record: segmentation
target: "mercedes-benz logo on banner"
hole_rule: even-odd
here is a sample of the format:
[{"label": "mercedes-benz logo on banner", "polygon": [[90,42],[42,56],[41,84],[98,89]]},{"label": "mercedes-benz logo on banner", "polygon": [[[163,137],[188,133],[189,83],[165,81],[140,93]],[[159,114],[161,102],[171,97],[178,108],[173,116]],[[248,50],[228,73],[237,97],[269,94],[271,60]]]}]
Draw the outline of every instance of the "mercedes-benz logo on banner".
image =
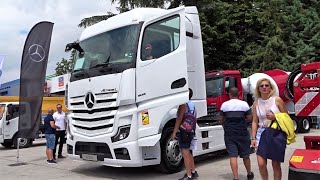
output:
[{"label": "mercedes-benz logo on banner", "polygon": [[44,60],[45,56],[46,56],[44,48],[40,45],[38,44],[34,44],[28,48],[30,49],[28,50],[30,59],[35,62],[42,62],[40,61]]},{"label": "mercedes-benz logo on banner", "polygon": [[85,105],[88,106],[86,107],[91,109],[94,105],[95,101],[95,99],[94,95],[90,92],[88,92],[85,97]]}]

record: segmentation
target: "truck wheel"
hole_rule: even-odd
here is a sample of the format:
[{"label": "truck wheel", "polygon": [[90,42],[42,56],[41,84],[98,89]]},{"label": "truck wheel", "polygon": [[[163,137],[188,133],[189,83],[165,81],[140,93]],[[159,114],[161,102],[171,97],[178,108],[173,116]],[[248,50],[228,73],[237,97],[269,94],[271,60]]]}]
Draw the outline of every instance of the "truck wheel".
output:
[{"label": "truck wheel", "polygon": [[292,119],[294,127],[294,131],[296,134],[298,129],[297,120],[296,119]]},{"label": "truck wheel", "polygon": [[166,173],[175,173],[181,171],[183,162],[182,154],[181,154],[178,141],[176,140],[172,140],[171,137],[173,131],[173,127],[168,127],[163,130],[163,132],[160,140],[161,150],[161,160],[160,164],[158,168],[161,172]]},{"label": "truck wheel", "polygon": [[298,117],[297,120],[298,120],[297,124],[298,130],[298,132],[305,133],[311,132],[310,131],[310,127],[311,129],[309,118],[307,117]]},{"label": "truck wheel", "polygon": [[[32,139],[22,138],[21,137],[20,146],[18,147],[22,148],[26,148],[30,146],[31,146],[32,142]],[[13,147],[16,148],[17,148],[17,141],[18,137],[16,135],[13,140]]]},{"label": "truck wheel", "polygon": [[6,148],[11,148],[13,146],[12,142],[5,142],[0,144]]}]

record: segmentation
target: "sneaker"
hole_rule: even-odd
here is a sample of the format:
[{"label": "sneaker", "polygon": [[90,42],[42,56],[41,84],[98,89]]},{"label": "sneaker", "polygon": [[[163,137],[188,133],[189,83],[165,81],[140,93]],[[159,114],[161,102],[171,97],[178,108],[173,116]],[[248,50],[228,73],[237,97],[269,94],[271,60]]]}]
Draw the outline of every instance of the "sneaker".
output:
[{"label": "sneaker", "polygon": [[199,177],[198,173],[197,172],[196,170],[194,173],[192,171],[192,178],[195,179]]},{"label": "sneaker", "polygon": [[67,158],[65,156],[59,155],[58,154],[58,158]]},{"label": "sneaker", "polygon": [[186,174],[181,178],[178,180],[193,180],[195,178],[191,177],[191,178],[186,175],[188,174]]},{"label": "sneaker", "polygon": [[57,164],[57,162],[53,160],[47,160],[47,163],[50,164]]},{"label": "sneaker", "polygon": [[254,178],[254,173],[252,171],[248,176],[247,174],[247,179],[250,180]]}]

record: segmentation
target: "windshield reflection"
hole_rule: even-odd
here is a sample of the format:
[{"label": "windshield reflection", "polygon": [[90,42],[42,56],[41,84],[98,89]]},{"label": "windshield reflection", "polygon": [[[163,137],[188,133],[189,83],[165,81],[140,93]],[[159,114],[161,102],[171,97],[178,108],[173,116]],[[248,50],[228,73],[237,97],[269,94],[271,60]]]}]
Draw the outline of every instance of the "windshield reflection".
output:
[{"label": "windshield reflection", "polygon": [[206,81],[206,89],[207,97],[216,97],[221,95],[223,91],[223,78],[221,77],[219,78],[207,78]]},{"label": "windshield reflection", "polygon": [[135,53],[134,54],[137,38],[138,40],[138,25],[131,25],[109,31],[92,37],[87,39],[80,42],[80,46],[85,51],[77,54],[77,58],[74,65],[73,72],[82,71],[110,65],[118,65],[131,63],[133,60]]}]

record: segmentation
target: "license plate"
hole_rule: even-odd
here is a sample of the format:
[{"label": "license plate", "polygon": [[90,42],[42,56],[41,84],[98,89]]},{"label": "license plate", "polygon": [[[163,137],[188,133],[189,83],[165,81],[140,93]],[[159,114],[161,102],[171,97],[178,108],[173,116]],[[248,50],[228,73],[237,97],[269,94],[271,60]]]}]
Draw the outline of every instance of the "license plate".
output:
[{"label": "license plate", "polygon": [[86,154],[82,154],[82,159],[84,160],[93,161],[97,161],[98,159],[97,160],[97,155]]}]

